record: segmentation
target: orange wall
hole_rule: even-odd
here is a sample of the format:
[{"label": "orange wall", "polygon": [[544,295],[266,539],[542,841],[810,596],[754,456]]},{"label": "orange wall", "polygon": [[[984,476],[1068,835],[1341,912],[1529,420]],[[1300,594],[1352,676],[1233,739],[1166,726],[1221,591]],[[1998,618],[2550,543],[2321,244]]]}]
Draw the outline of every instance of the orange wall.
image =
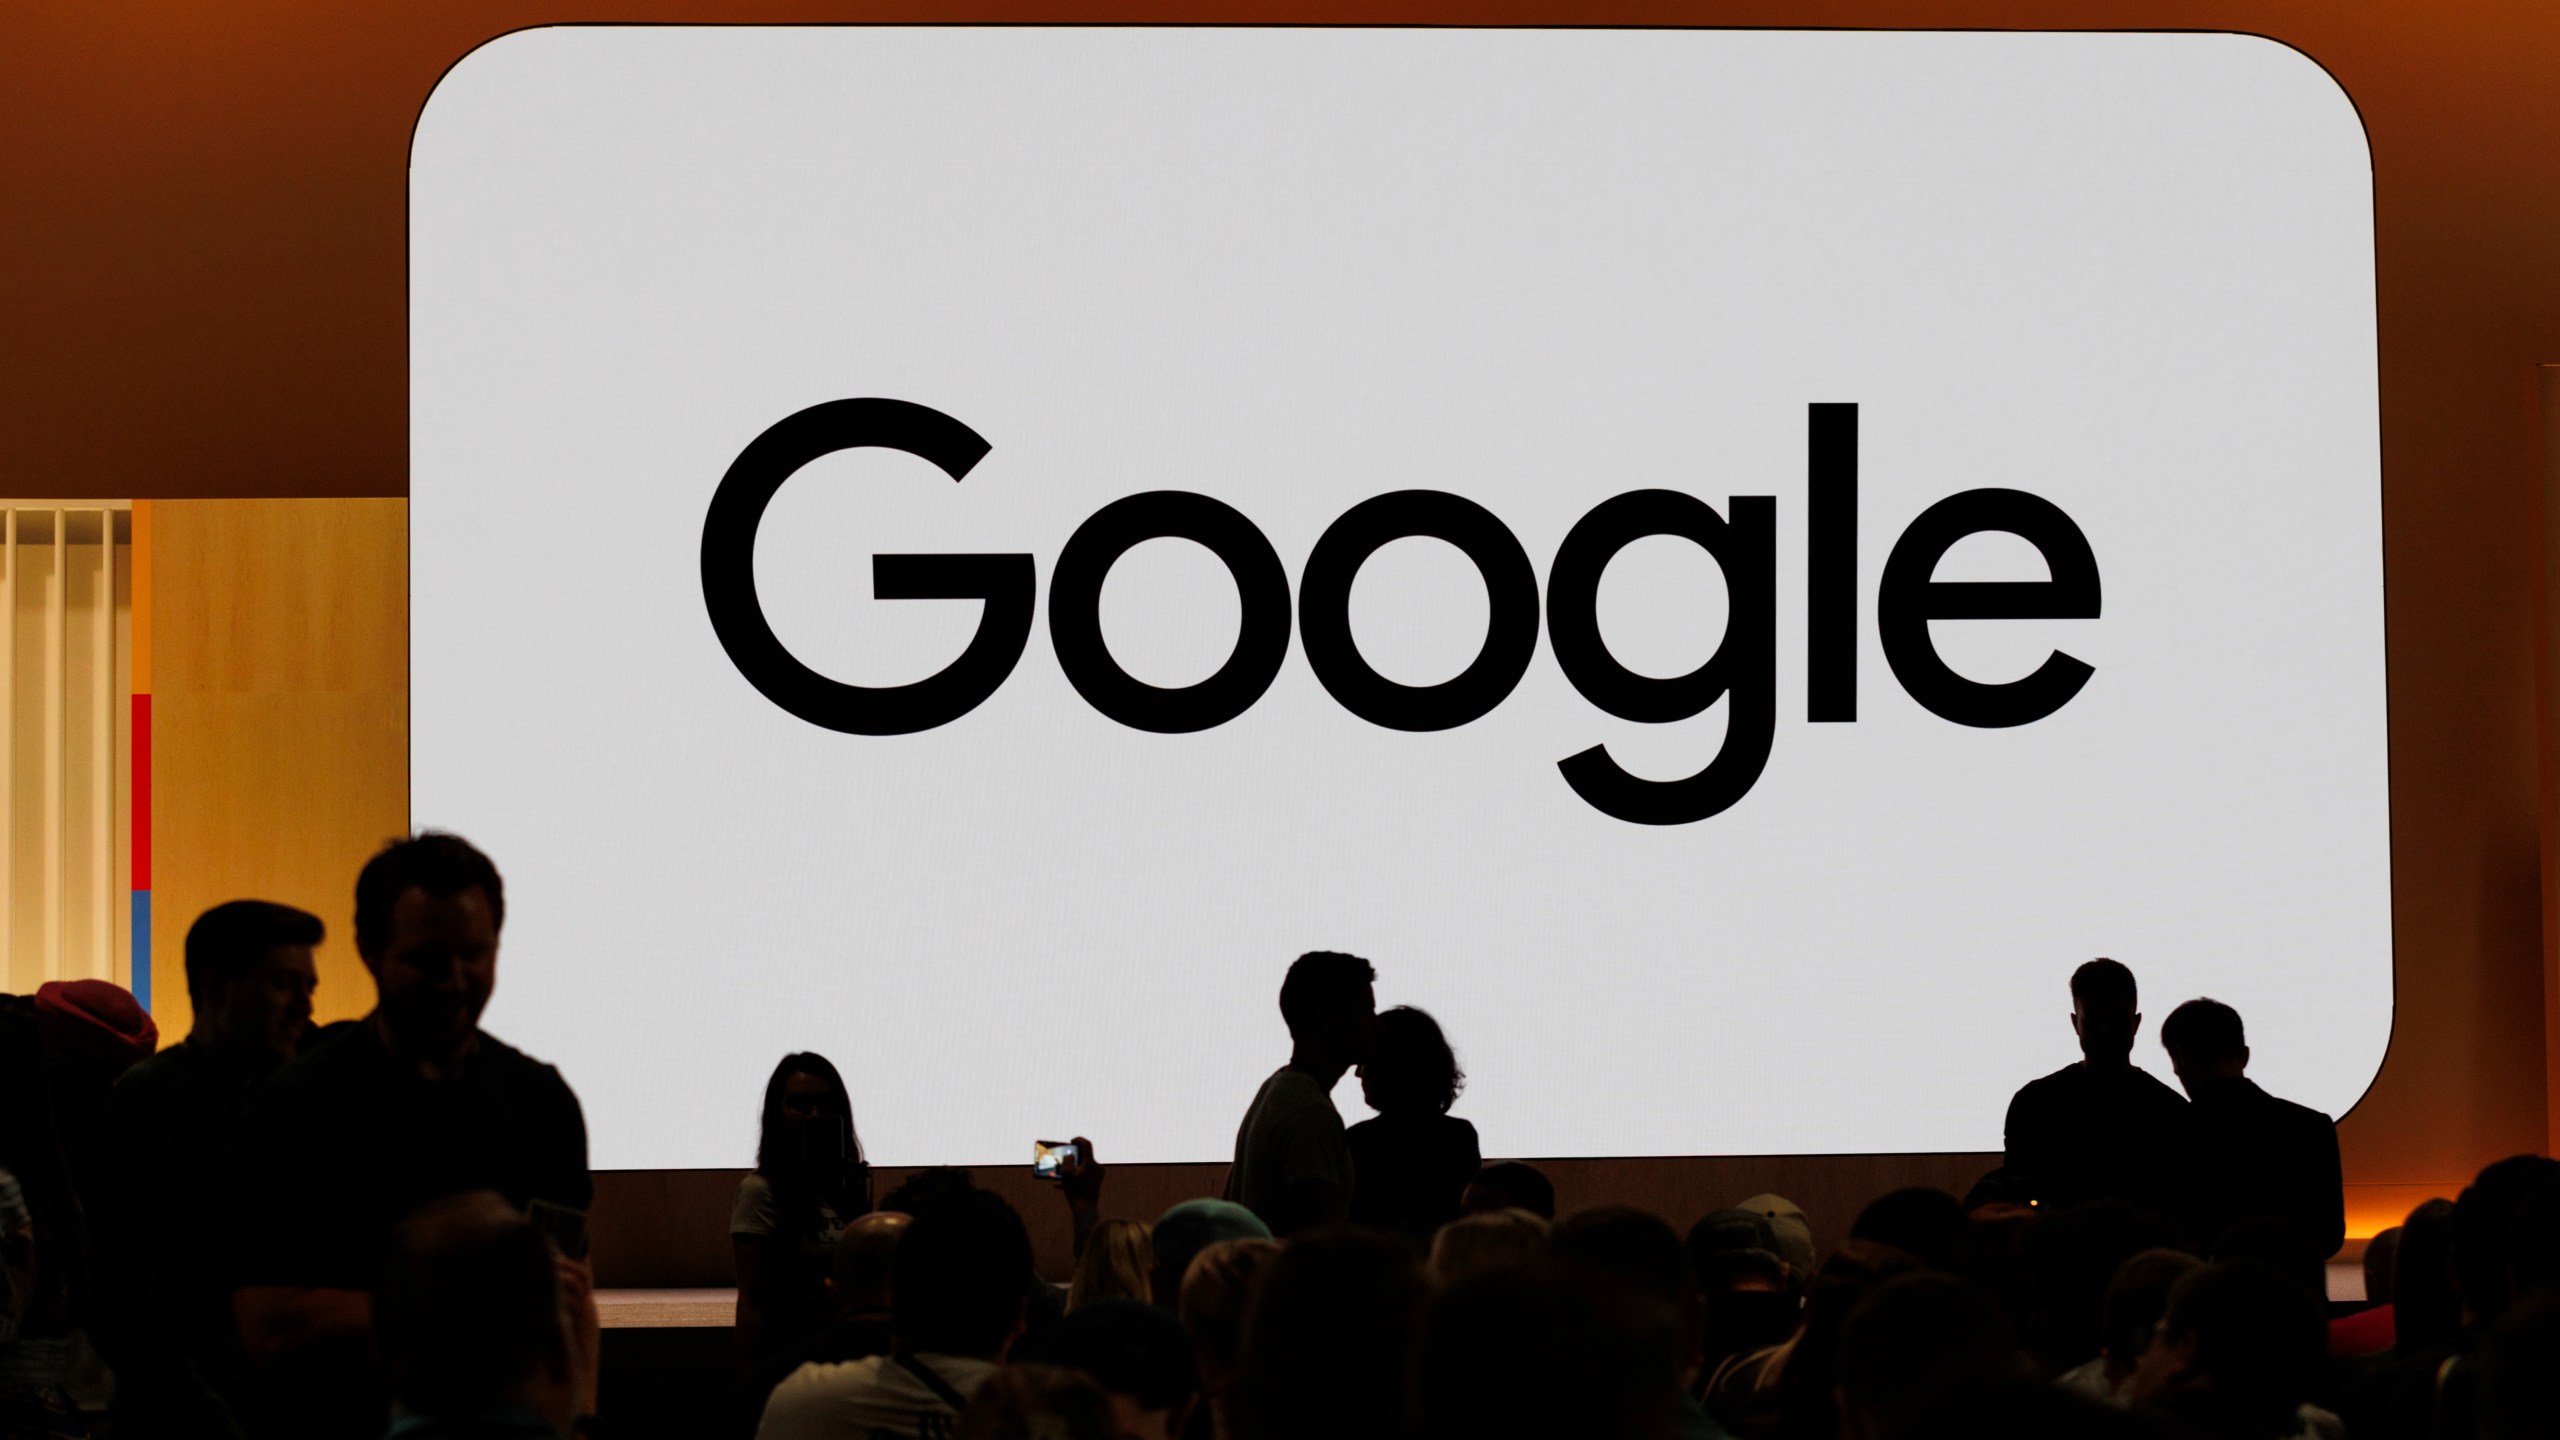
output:
[{"label": "orange wall", "polygon": [[2535,669],[2539,518],[2534,364],[2560,358],[2560,8],[2546,0],[2073,0],[1852,0],[1792,4],[1667,0],[1200,0],[1188,3],[899,0],[869,5],[716,0],[385,5],[249,0],[218,6],[117,0],[0,5],[0,275],[0,488],[73,496],[399,495],[404,493],[403,183],[409,125],[442,70],[480,41],[514,27],[558,20],[1108,20],[2236,29],[2285,39],[2327,66],[2356,100],[2371,132],[2377,183],[2398,1022],[2384,1074],[2344,1126],[2365,1224],[2548,1135],[2536,827]]}]

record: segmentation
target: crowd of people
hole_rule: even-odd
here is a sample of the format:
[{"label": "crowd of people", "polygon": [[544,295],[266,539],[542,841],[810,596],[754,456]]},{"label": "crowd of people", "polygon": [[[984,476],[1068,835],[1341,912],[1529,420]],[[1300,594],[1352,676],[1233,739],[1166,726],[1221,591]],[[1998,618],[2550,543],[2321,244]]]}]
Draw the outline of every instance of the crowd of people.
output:
[{"label": "crowd of people", "polygon": [[[1024,1217],[961,1169],[925,1170],[876,1198],[846,1082],[822,1055],[785,1055],[765,1085],[755,1169],[739,1183],[729,1227],[739,1278],[734,1396],[722,1429],[739,1440],[1463,1440],[1575,1436],[1710,1440],[2197,1436],[2218,1440],[2476,1440],[2560,1435],[2560,1161],[2514,1156],[2367,1244],[2365,1305],[2331,1306],[2326,1273],[2346,1234],[2332,1123],[2255,1085],[2241,1016],[2209,998],[2179,1004],[2158,1028],[2176,1086],[2133,1062],[2142,1022],[2133,972],[2110,959],[2079,966],[2068,986],[2083,1059],[2017,1091],[2002,1163],[1964,1195],[1908,1188],[1869,1203],[1827,1251],[1800,1206],[1759,1194],[1688,1224],[1620,1205],[1559,1214],[1553,1184],[1533,1164],[1485,1161],[1474,1126],[1453,1114],[1466,1080],[1447,1035],[1420,1009],[1378,1009],[1368,960],[1316,951],[1289,965],[1277,996],[1290,1056],[1246,1102],[1224,1188],[1147,1219],[1106,1215],[1107,1171],[1083,1136],[1055,1174],[1076,1257],[1062,1284],[1037,1275]],[[356,880],[355,943],[377,993],[364,1019],[312,1026],[321,920],[288,906],[239,900],[204,913],[184,942],[192,1029],[167,1050],[132,995],[98,980],[0,999],[0,1436],[451,1440],[597,1435],[601,1341],[585,1228],[593,1193],[578,1098],[560,1074],[478,1027],[495,980],[506,898],[497,867],[461,838],[430,833],[387,845]],[[1332,1093],[1354,1071],[1373,1118],[1346,1127]]]}]

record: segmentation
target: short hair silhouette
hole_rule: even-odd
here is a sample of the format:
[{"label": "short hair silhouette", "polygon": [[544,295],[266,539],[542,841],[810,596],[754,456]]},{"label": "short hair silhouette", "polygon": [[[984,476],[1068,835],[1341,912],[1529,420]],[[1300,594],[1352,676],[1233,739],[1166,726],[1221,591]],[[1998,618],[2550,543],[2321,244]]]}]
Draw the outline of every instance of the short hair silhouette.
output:
[{"label": "short hair silhouette", "polygon": [[2183,1250],[2162,1247],[2146,1250],[2124,1260],[2110,1280],[2104,1299],[2102,1314],[2102,1350],[2116,1368],[2129,1372],[2154,1336],[2175,1286],[2204,1262]]},{"label": "short hair silhouette", "polygon": [[1931,1268],[1951,1272],[1963,1268],[1971,1234],[1971,1220],[1961,1201],[1947,1192],[1927,1187],[1907,1187],[1879,1197],[1860,1212],[1849,1231],[1852,1239],[1869,1240],[1900,1249]]},{"label": "short hair silhouette", "polygon": [[1613,1440],[1669,1440],[1678,1412],[1678,1382],[1666,1321],[1619,1290],[1567,1269],[1543,1265],[1482,1273],[1444,1289],[1429,1308],[1414,1367],[1420,1440],[1537,1440],[1561,1436],[1609,1437]]},{"label": "short hair silhouette", "polygon": [[1033,1276],[1032,1250],[1024,1224],[1010,1205],[992,1192],[974,1189],[946,1196],[918,1212],[898,1242],[892,1264],[891,1297],[893,1333],[906,1351],[981,1356],[994,1354],[1020,1318]]},{"label": "short hair silhouette", "polygon": [[2138,989],[2134,972],[2119,962],[2104,957],[2088,961],[2077,968],[2070,979],[2070,994],[2085,1008],[2113,1008],[2132,1009],[2138,1007]]},{"label": "short hair silhouette", "polygon": [[476,887],[485,895],[494,929],[502,930],[505,916],[504,887],[498,871],[486,855],[461,837],[445,832],[431,831],[389,842],[366,863],[358,877],[355,892],[355,942],[361,955],[379,956],[389,944],[393,931],[393,912],[399,899],[412,889],[446,900]]},{"label": "short hair silhouette", "polygon": [[255,969],[271,950],[282,947],[316,947],[324,941],[325,925],[318,917],[296,908],[272,902],[246,899],[226,902],[206,910],[191,924],[184,941],[185,985],[192,1004],[201,1012],[226,985]]},{"label": "short hair silhouette", "polygon": [[2214,1401],[2248,1428],[2272,1435],[2289,1433],[2299,1406],[2309,1399],[2327,1364],[2327,1332],[2324,1303],[2294,1280],[2254,1260],[2208,1264],[2189,1273],[2174,1286],[2158,1332],[2162,1341],[2173,1344],[2192,1339],[2195,1347],[2189,1373],[2207,1381]]},{"label": "short hair silhouette", "polygon": [[1534,1263],[1543,1253],[1551,1231],[1550,1222],[1526,1210],[1508,1208],[1463,1215],[1438,1229],[1429,1251],[1428,1265],[1433,1281],[1444,1286],[1477,1274]]},{"label": "short hair silhouette", "polygon": [[428,1416],[468,1416],[503,1408],[512,1389],[545,1364],[569,1364],[556,1264],[541,1232],[493,1192],[462,1193],[431,1202],[395,1226],[373,1292],[373,1329],[394,1397],[404,1409]]},{"label": "short hair silhouette", "polygon": [[1369,1056],[1362,1062],[1362,1073],[1380,1113],[1447,1113],[1463,1089],[1466,1076],[1435,1018],[1415,1007],[1398,1006],[1380,1013]]},{"label": "short hair silhouette", "polygon": [[1358,1004],[1362,987],[1375,983],[1375,968],[1363,958],[1339,952],[1319,951],[1304,953],[1289,967],[1280,990],[1279,1007],[1292,1036]]},{"label": "short hair silhouette", "polygon": [[1245,1322],[1243,1366],[1235,1394],[1234,1421],[1242,1440],[1292,1440],[1321,1435],[1333,1440],[1365,1440],[1402,1435],[1407,1360],[1428,1284],[1409,1245],[1390,1236],[1337,1227],[1296,1239],[1285,1247],[1260,1280]]},{"label": "short hair silhouette", "polygon": [[1547,1254],[1561,1265],[1600,1274],[1678,1312],[1690,1304],[1695,1295],[1695,1277],[1681,1238],[1668,1223],[1652,1213],[1630,1206],[1603,1206],[1578,1212],[1553,1226]]},{"label": "short hair silhouette", "polygon": [[1553,1220],[1556,1208],[1554,1187],[1548,1177],[1534,1166],[1521,1161],[1501,1161],[1483,1166],[1469,1184],[1469,1209],[1477,1210],[1510,1208],[1524,1210],[1543,1219]]},{"label": "short hair silhouette", "polygon": [[1888,1435],[1902,1430],[1938,1396],[2022,1377],[2025,1366],[2000,1305],[1971,1284],[1948,1275],[1921,1271],[1877,1284],[1847,1315],[1840,1332],[1835,1376],[1845,1406],[1859,1418],[1867,1434]]},{"label": "short hair silhouette", "polygon": [[2159,1032],[2163,1047],[2174,1054],[2190,1055],[2208,1062],[2242,1060],[2247,1049],[2242,1016],[2231,1006],[2209,998],[2197,998],[2177,1006],[2162,1023]]},{"label": "short hair silhouette", "polygon": [[2396,1347],[2411,1353],[2450,1338],[2460,1329],[2462,1302],[2454,1280],[2454,1228],[2456,1209],[2454,1202],[2438,1196],[2416,1205],[2404,1220],[2393,1264],[2391,1299]]},{"label": "short hair silhouette", "polygon": [[936,1166],[917,1172],[892,1190],[878,1202],[878,1209],[895,1211],[913,1216],[947,1199],[976,1190],[972,1173],[964,1167]]},{"label": "short hair silhouette", "polygon": [[2560,1175],[2560,1161],[2536,1155],[2516,1155],[2486,1166],[2456,1199],[2453,1220],[2453,1268],[2462,1303],[2480,1320],[2492,1320],[2506,1313],[2511,1297],[2516,1220],[2530,1196]]},{"label": "short hair silhouette", "polygon": [[1137,1298],[1114,1298],[1091,1302],[1072,1311],[1051,1330],[1042,1351],[1045,1359],[1092,1375],[1107,1391],[1133,1399],[1143,1411],[1169,1411],[1186,1404],[1198,1391],[1195,1349],[1190,1334],[1173,1314]]},{"label": "short hair silhouette", "polygon": [[1046,1364],[1014,1364],[998,1369],[982,1383],[956,1425],[955,1440],[1119,1440],[1123,1433],[1109,1394],[1090,1377],[1072,1369]]}]

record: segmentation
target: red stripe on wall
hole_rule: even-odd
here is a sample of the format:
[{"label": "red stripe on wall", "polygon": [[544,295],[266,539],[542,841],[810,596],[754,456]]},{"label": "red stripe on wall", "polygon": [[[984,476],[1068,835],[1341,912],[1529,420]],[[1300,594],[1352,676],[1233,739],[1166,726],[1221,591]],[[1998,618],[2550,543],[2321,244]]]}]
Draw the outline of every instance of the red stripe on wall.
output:
[{"label": "red stripe on wall", "polygon": [[131,889],[141,892],[151,889],[151,695],[144,693],[133,695],[130,737],[131,803]]}]

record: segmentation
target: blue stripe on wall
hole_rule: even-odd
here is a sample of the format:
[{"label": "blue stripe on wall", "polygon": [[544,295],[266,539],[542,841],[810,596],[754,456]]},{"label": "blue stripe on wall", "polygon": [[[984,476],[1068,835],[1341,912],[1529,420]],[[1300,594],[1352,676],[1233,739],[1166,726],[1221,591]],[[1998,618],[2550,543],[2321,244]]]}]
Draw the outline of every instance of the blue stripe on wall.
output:
[{"label": "blue stripe on wall", "polygon": [[147,1013],[151,1007],[150,891],[145,890],[131,891],[131,991]]}]

